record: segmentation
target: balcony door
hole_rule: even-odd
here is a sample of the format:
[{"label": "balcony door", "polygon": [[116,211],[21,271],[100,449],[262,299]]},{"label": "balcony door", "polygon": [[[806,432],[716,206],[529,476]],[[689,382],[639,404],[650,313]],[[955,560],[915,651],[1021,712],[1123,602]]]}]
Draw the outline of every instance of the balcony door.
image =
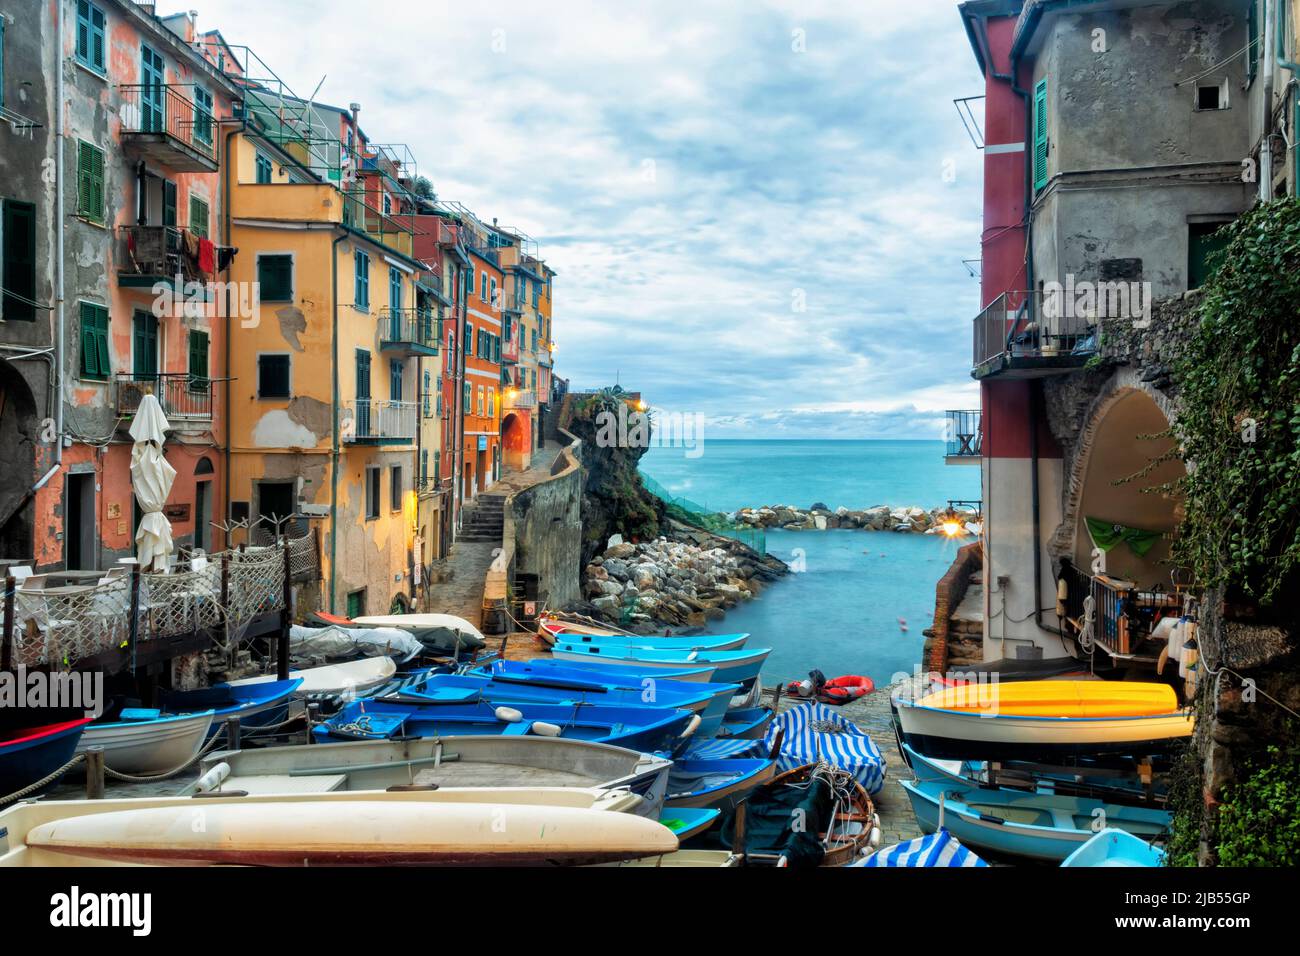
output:
[{"label": "balcony door", "polygon": [[371,356],[369,351],[358,349],[355,354],[356,358],[356,433],[358,437],[368,437],[371,433]]},{"label": "balcony door", "polygon": [[148,46],[142,44],[141,77],[141,111],[142,129],[147,132],[161,132],[165,130],[164,116],[165,72],[164,60],[160,54]]},{"label": "balcony door", "polygon": [[[136,310],[133,316],[133,338],[132,369],[136,380],[156,381],[159,369],[158,341],[158,318],[150,312]],[[161,402],[163,396],[157,395]]]}]

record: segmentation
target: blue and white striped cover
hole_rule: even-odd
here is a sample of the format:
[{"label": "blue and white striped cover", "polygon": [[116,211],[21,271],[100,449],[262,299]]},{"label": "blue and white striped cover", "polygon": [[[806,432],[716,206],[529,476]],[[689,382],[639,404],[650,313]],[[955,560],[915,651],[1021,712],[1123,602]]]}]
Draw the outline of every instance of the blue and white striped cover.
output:
[{"label": "blue and white striped cover", "polygon": [[[871,795],[878,793],[883,785],[886,766],[884,758],[872,740],[852,722],[827,706],[817,702],[806,702],[781,713],[770,725],[766,733],[764,753],[770,749],[779,728],[785,728],[778,762],[779,772],[822,760],[850,772]],[[839,734],[814,731],[810,724],[824,721],[844,728]]]},{"label": "blue and white striped cover", "polygon": [[753,739],[707,739],[693,743],[682,756],[682,759],[698,760],[738,758],[765,758],[770,745],[763,740]]},{"label": "blue and white striped cover", "polygon": [[963,845],[944,828],[940,828],[936,833],[901,843],[881,850],[864,860],[848,865],[858,867],[985,867],[989,865]]}]

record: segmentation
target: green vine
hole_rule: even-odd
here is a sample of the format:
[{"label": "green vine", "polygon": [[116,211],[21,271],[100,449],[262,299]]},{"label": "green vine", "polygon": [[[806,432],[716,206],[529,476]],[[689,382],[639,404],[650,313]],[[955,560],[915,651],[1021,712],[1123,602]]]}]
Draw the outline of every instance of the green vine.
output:
[{"label": "green vine", "polygon": [[1198,307],[1199,325],[1173,366],[1180,387],[1180,412],[1175,429],[1190,469],[1181,483],[1187,512],[1174,547],[1174,560],[1188,567],[1202,587],[1221,587],[1267,606],[1290,590],[1300,565],[1300,342],[1300,203],[1290,198],[1260,205],[1220,231],[1229,239],[1217,272],[1204,288]]},{"label": "green vine", "polygon": [[1239,783],[1228,786],[1217,815],[1217,858],[1221,866],[1293,866],[1300,857],[1300,819],[1295,812],[1300,800],[1300,746],[1291,733],[1291,740],[1283,746],[1271,745],[1245,767]]}]

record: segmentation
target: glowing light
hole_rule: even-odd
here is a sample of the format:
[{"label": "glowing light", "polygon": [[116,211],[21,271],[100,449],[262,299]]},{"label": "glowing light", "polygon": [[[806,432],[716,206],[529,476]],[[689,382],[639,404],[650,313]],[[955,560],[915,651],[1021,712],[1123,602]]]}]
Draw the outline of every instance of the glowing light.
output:
[{"label": "glowing light", "polygon": [[946,520],[941,526],[944,534],[949,537],[955,537],[963,533],[963,529],[960,523],[954,520]]},{"label": "glowing light", "polygon": [[641,412],[645,411],[647,407],[644,400],[638,400],[636,404],[637,410]]}]

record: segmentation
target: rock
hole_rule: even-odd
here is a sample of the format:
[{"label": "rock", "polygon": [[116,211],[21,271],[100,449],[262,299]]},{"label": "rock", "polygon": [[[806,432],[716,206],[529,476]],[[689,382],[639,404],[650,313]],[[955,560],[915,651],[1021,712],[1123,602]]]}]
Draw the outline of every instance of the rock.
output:
[{"label": "rock", "polygon": [[619,606],[618,602],[614,597],[608,596],[596,597],[592,602],[593,608],[604,614],[613,616],[617,613]]},{"label": "rock", "polygon": [[818,515],[814,516],[814,525],[817,530],[826,530],[828,526],[827,518],[823,515]]},{"label": "rock", "polygon": [[619,542],[606,549],[604,556],[607,563],[610,558],[622,559],[631,557],[636,554],[636,546],[629,543]]},{"label": "rock", "polygon": [[825,512],[830,510],[827,505],[821,502],[816,502],[810,507],[809,511],[821,511]]},{"label": "rock", "polygon": [[615,533],[608,539],[606,551],[607,550],[616,546],[624,543],[624,540],[621,534]]},{"label": "rock", "polygon": [[630,569],[627,563],[621,559],[614,558],[606,561],[603,567],[607,577],[626,581],[630,575]]}]

